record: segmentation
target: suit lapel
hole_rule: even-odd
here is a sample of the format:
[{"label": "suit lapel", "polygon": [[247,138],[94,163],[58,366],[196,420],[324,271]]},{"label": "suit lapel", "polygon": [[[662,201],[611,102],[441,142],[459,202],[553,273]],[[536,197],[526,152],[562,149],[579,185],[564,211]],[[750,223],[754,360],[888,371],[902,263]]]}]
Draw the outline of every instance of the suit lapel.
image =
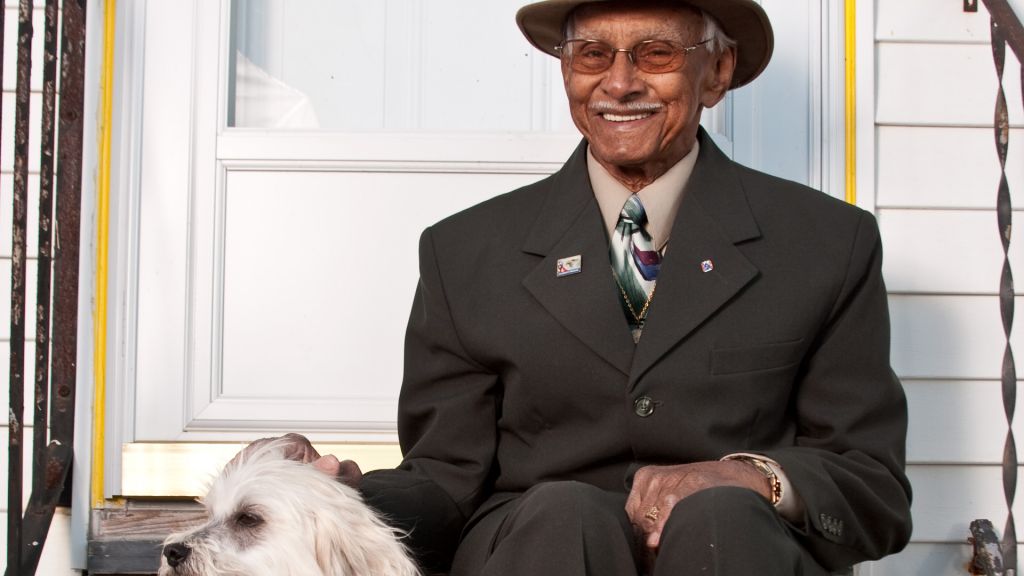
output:
[{"label": "suit lapel", "polygon": [[754,279],[758,272],[735,245],[760,235],[734,166],[701,130],[700,139],[700,156],[689,181],[671,233],[669,244],[641,340],[637,347],[630,374],[631,387],[654,364]]},{"label": "suit lapel", "polygon": [[[607,239],[602,219],[587,176],[585,144],[581,144],[563,168],[551,180],[547,197],[523,248],[525,252],[542,256],[542,261],[524,279],[523,284],[547,311],[578,339],[621,372],[628,374],[635,347],[630,336],[619,301],[620,297],[610,271]],[[581,257],[581,272],[573,275],[556,277],[557,260],[577,255]]]}]

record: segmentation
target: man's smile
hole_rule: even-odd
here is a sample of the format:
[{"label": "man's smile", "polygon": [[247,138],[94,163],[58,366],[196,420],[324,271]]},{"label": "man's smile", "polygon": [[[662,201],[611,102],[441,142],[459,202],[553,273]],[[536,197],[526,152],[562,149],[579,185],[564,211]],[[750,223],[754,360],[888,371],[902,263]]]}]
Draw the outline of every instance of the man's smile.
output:
[{"label": "man's smile", "polygon": [[628,122],[640,120],[647,118],[653,115],[653,112],[649,112],[633,113],[628,115],[618,114],[608,112],[598,114],[604,119],[611,122]]}]

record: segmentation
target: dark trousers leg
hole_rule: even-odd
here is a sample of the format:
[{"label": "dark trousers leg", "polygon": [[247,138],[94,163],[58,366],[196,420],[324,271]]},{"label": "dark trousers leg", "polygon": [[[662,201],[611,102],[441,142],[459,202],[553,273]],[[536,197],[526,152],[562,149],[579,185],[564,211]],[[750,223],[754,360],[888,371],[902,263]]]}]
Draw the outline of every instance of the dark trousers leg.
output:
[{"label": "dark trousers leg", "polygon": [[517,499],[490,513],[471,529],[459,547],[452,570],[452,576],[637,576],[633,555],[633,532],[624,511],[625,495],[607,492],[586,484],[575,482],[552,482],[536,486]]},{"label": "dark trousers leg", "polygon": [[788,526],[761,496],[752,491],[740,488],[724,487],[701,491],[679,502],[674,508],[666,525],[654,570],[654,576],[804,576],[827,576],[827,571],[817,564],[799,544]]}]

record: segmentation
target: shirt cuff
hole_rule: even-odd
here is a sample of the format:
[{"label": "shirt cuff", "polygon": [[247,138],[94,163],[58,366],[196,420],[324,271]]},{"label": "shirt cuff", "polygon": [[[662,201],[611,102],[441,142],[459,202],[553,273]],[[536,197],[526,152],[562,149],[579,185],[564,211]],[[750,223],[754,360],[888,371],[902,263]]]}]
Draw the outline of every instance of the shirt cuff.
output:
[{"label": "shirt cuff", "polygon": [[749,453],[734,453],[723,456],[720,460],[729,460],[745,458],[753,459],[763,462],[771,469],[778,479],[781,489],[781,494],[779,500],[775,505],[777,512],[785,519],[794,523],[802,522],[804,510],[803,501],[793,487],[780,464],[772,459],[759,454]]}]

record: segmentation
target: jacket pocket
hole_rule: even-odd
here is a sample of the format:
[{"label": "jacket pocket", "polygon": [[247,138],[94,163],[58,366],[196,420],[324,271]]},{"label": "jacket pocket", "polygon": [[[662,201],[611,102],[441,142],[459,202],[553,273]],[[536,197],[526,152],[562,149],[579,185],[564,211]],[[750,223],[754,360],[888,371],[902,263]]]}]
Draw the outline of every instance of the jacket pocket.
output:
[{"label": "jacket pocket", "polygon": [[754,345],[756,346],[719,348],[712,350],[711,371],[712,375],[723,375],[785,368],[796,364],[801,360],[804,349],[803,344],[803,338],[791,341]]}]

